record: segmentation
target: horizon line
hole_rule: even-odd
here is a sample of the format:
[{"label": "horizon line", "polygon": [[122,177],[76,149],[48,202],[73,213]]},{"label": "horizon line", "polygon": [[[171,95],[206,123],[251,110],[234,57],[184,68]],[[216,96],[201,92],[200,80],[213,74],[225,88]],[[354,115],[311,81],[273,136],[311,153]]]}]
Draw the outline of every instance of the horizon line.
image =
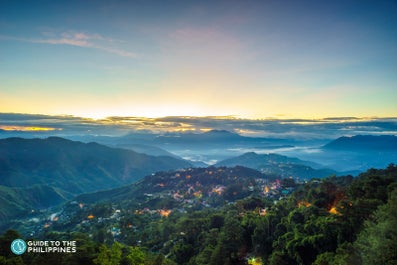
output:
[{"label": "horizon line", "polygon": [[87,116],[82,116],[71,114],[55,114],[33,113],[11,112],[1,112],[0,110],[0,115],[16,115],[54,117],[87,119],[95,121],[100,121],[116,119],[122,118],[129,119],[146,119],[150,120],[163,119],[175,118],[188,119],[214,119],[247,120],[295,120],[310,121],[345,120],[365,120],[388,119],[397,119],[397,115],[395,116],[353,116],[349,115],[343,116],[336,116],[312,117],[295,117],[291,116],[287,117],[286,116],[282,117],[273,116],[263,117],[242,117],[238,115],[205,115],[201,116],[197,115],[176,115],[160,116],[150,117],[146,116],[120,115],[113,115],[101,117],[96,118]]}]

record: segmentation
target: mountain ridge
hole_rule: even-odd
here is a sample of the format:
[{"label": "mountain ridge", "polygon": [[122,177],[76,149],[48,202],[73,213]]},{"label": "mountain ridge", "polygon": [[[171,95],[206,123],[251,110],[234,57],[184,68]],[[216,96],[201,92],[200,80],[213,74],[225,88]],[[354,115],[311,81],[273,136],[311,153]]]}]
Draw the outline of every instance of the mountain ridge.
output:
[{"label": "mountain ridge", "polygon": [[338,138],[330,142],[322,147],[323,149],[334,150],[339,150],[358,151],[362,150],[369,151],[397,151],[397,136],[393,135],[357,135],[349,137],[343,136]]},{"label": "mountain ridge", "polygon": [[321,168],[321,165],[316,163],[302,160],[282,155],[270,153],[271,154],[258,154],[254,152],[248,152],[236,157],[230,158],[216,163],[215,166],[243,166],[261,171],[262,173],[275,174],[285,178],[290,176],[304,178],[308,179],[313,178],[323,178],[338,173],[331,169]]},{"label": "mountain ridge", "polygon": [[1,173],[0,185],[15,187],[26,187],[38,184],[46,184],[73,193],[79,193],[114,187],[130,183],[144,176],[160,170],[176,169],[191,166],[188,162],[170,157],[162,156],[158,157],[137,153],[130,150],[109,147],[93,142],[87,144],[58,137],[50,137],[45,139],[38,139],[10,138],[0,140],[0,175]]}]

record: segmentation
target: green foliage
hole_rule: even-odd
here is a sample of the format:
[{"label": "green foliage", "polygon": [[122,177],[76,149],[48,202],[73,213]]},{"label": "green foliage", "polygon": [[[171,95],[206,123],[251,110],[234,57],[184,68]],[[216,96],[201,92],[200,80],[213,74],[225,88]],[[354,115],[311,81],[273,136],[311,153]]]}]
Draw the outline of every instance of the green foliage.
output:
[{"label": "green foliage", "polygon": [[[15,231],[9,231],[0,237],[0,264],[46,264],[69,264],[172,265],[204,265],[247,264],[247,258],[257,258],[265,264],[322,265],[395,264],[397,249],[397,169],[392,165],[383,170],[370,170],[355,179],[351,177],[332,177],[322,180],[314,180],[305,184],[297,184],[296,191],[291,195],[281,200],[272,200],[253,194],[244,197],[240,200],[220,204],[215,208],[185,206],[185,211],[173,208],[173,212],[167,217],[162,217],[155,211],[144,213],[135,209],[142,209],[146,204],[139,205],[131,199],[110,203],[98,203],[75,212],[78,218],[84,219],[89,212],[104,218],[100,221],[95,219],[81,223],[75,228],[83,233],[46,233],[44,239],[78,239],[78,255],[55,255],[39,256],[24,255],[18,260],[8,252],[10,241],[19,236]],[[155,183],[148,183],[154,179],[142,180],[146,186],[153,185],[163,193],[164,187],[156,186],[157,182],[172,186],[181,194],[184,186],[190,187],[199,180],[214,184],[204,177],[206,169],[192,169],[175,178],[175,172],[155,175]],[[252,184],[250,179],[240,179],[237,185],[232,186],[227,196],[235,197],[234,192],[245,193]],[[224,182],[227,178],[226,169],[211,169],[212,175]],[[121,234],[117,236],[110,234],[113,227],[121,228]],[[115,209],[123,209],[120,218],[112,216]],[[154,205],[158,205],[151,196],[143,196]],[[202,187],[202,193],[210,193],[211,189]],[[135,188],[129,192],[139,193]],[[119,196],[125,191],[119,189]],[[198,201],[206,200],[199,196]],[[194,196],[185,192],[185,196]],[[156,201],[162,201],[159,195]]]},{"label": "green foliage", "polygon": [[46,185],[36,185],[26,188],[20,188],[1,186],[0,184],[0,224],[5,223],[12,218],[19,217],[25,215],[32,210],[35,209],[35,210],[52,206],[57,205],[65,201],[66,198],[53,188]]},{"label": "green foliage", "polygon": [[387,204],[382,206],[375,212],[373,220],[366,221],[363,231],[361,231],[354,245],[361,257],[364,265],[371,264],[397,264],[397,214],[396,216],[397,208],[397,188],[391,194],[390,198]]},{"label": "green foliage", "polygon": [[7,230],[0,238],[0,256],[6,257],[12,257],[13,255],[10,249],[11,242],[16,239],[21,237],[17,231],[13,230]]},{"label": "green foliage", "polygon": [[[145,256],[143,252],[137,247],[129,247],[129,253],[126,258],[131,265],[145,265]],[[161,255],[160,257],[162,257]],[[158,260],[157,262],[159,262]]]},{"label": "green foliage", "polygon": [[318,254],[316,261],[312,264],[315,265],[362,265],[361,258],[357,255],[356,251],[351,243],[346,242],[342,244],[341,244],[336,251],[336,253],[330,252],[326,252],[319,255]]},{"label": "green foliage", "polygon": [[94,264],[101,265],[117,265],[120,263],[122,252],[120,243],[116,242],[111,246],[113,247],[109,248],[105,245],[100,246],[98,255],[96,259],[94,259]]},{"label": "green foliage", "polygon": [[172,259],[178,264],[186,264],[190,259],[193,255],[194,251],[193,246],[187,243],[179,242],[178,243],[174,245],[173,249],[171,251]]},{"label": "green foliage", "polygon": [[11,257],[7,258],[3,256],[0,256],[0,265],[24,265],[25,263],[23,261],[22,257],[18,256],[19,257]]}]

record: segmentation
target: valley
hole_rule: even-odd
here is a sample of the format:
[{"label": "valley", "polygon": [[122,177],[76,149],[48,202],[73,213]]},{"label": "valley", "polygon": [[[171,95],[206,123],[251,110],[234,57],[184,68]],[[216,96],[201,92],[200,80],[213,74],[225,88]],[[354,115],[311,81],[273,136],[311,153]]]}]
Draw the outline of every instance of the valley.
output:
[{"label": "valley", "polygon": [[[305,160],[276,153],[248,152],[222,160],[223,155],[216,155],[219,149],[224,153],[233,148],[244,150],[263,145],[274,151],[281,147],[268,139],[243,137],[222,130],[207,133],[180,137],[150,138],[149,134],[144,142],[142,138],[126,143],[119,142],[115,148],[92,142],[87,143],[58,137],[43,138],[8,138],[0,140],[0,171],[2,175],[0,182],[0,229],[6,234],[16,230],[21,238],[32,239],[64,238],[71,240],[79,237],[78,244],[95,248],[83,255],[91,255],[90,264],[101,257],[101,252],[123,250],[119,262],[128,262],[131,253],[139,254],[148,264],[154,264],[157,259],[163,260],[158,264],[219,264],[220,260],[228,260],[229,264],[278,264],[278,258],[299,264],[310,264],[323,258],[325,254],[345,248],[347,243],[360,252],[359,243],[363,222],[381,206],[386,207],[393,202],[393,188],[397,182],[396,168],[394,164],[396,153],[393,144],[396,137],[374,137],[370,138],[354,137],[348,139],[346,148],[341,148],[347,139],[337,139],[317,148],[330,155],[340,151],[349,154],[350,166],[360,157],[367,156],[367,171],[339,171],[312,160]],[[216,159],[216,163],[209,165],[203,161],[186,160],[176,155],[179,150],[201,152],[204,145]],[[371,169],[378,161],[390,163],[383,169]],[[290,237],[291,233],[301,236],[303,241],[295,242]],[[65,257],[54,254],[52,258],[59,264]],[[286,250],[286,244],[292,244],[300,250]],[[328,246],[319,247],[326,234]],[[25,258],[40,259],[37,255],[29,254]],[[371,142],[370,148],[363,148],[369,138]],[[314,238],[312,243],[303,243],[306,238]],[[278,144],[288,144],[279,139]],[[330,232],[331,227],[336,227],[335,232]]]}]

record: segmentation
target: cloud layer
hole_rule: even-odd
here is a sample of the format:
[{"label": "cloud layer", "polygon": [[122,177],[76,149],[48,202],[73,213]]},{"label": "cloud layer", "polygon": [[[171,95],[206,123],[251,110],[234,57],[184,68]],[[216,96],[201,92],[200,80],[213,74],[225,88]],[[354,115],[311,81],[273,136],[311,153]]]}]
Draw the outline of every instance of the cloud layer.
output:
[{"label": "cloud layer", "polygon": [[[342,136],[348,136],[364,134],[380,135],[384,134],[397,135],[397,118],[371,118],[337,117],[317,120],[295,119],[289,119],[281,120],[275,119],[261,120],[239,119],[227,116],[217,117],[175,117],[153,118],[127,117],[111,117],[99,120],[94,120],[71,116],[56,116],[0,113],[0,127],[3,131],[0,137],[7,137],[25,130],[22,128],[53,128],[49,130],[39,130],[33,131],[35,136],[57,135],[61,136],[88,135],[119,136],[134,132],[153,133],[169,133],[174,132],[181,133],[185,132],[200,133],[210,130],[226,130],[248,136],[253,136],[307,140],[312,139],[333,139]],[[4,128],[15,128],[15,130],[9,130],[5,131]]]},{"label": "cloud layer", "polygon": [[136,58],[137,54],[119,48],[114,45],[115,42],[119,42],[96,33],[92,34],[76,31],[65,31],[60,33],[52,32],[42,32],[42,36],[35,38],[25,38],[9,36],[0,36],[0,39],[17,41],[24,42],[44,44],[59,45],[66,45],[79,47],[84,48],[89,48],[98,50],[118,55],[124,57]]}]

